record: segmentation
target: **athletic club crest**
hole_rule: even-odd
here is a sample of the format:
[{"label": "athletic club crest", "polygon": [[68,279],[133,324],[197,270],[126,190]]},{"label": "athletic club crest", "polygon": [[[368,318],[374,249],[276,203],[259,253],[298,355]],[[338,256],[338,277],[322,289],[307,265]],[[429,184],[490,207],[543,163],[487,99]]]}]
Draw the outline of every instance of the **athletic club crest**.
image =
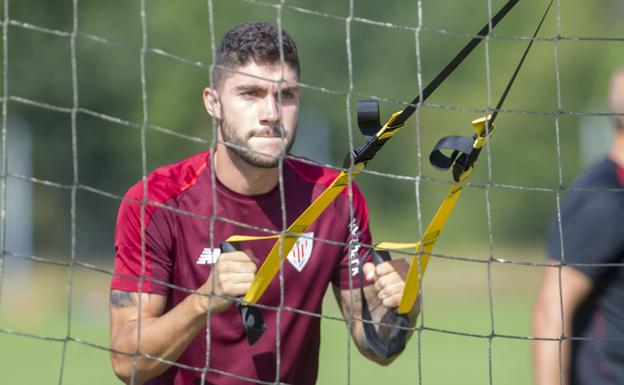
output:
[{"label": "athletic club crest", "polygon": [[287,257],[287,260],[300,272],[301,272],[309,260],[313,247],[313,240],[314,232],[304,233],[298,239],[290,252]]}]

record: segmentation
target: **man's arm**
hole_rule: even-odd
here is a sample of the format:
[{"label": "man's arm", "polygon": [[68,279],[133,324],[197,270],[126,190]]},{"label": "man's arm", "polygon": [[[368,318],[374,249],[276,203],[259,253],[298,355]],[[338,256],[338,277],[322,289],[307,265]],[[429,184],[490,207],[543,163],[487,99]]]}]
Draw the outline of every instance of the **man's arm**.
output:
[{"label": "man's arm", "polygon": [[[586,297],[593,286],[591,279],[584,274],[572,267],[561,267],[561,278],[559,278],[559,267],[551,267],[546,269],[533,313],[533,336],[539,338],[550,338],[559,339],[562,335],[569,338],[572,334],[572,320],[577,307]],[[566,339],[562,344],[556,341],[535,340],[533,344],[533,364],[535,381],[536,385],[567,385],[569,381],[568,375],[570,364],[570,341]],[[551,264],[558,264],[558,261],[551,260]]]},{"label": "man's arm", "polygon": [[[394,317],[393,312],[400,302],[409,265],[404,259],[398,259],[376,265],[369,263],[364,265],[363,272],[367,281],[375,283],[364,288],[364,292],[369,308],[373,322],[394,325]],[[386,365],[392,362],[397,356],[390,357],[386,359],[377,356],[370,347],[366,338],[362,321],[362,310],[361,295],[358,287],[351,290],[338,288],[334,285],[334,293],[342,311],[344,318],[348,320],[354,319],[351,325],[351,333],[358,349],[364,356],[382,365]],[[409,315],[410,327],[414,326],[419,312],[419,305],[415,304]],[[388,326],[376,325],[377,332],[382,339],[387,338],[389,333],[385,333],[383,329],[388,330]],[[407,335],[408,340],[412,334],[411,330]]]},{"label": "man's arm", "polygon": [[[234,298],[247,292],[255,274],[257,261],[241,251],[229,253],[222,253],[206,283],[169,311],[164,313],[167,298],[163,295],[110,290],[110,309],[111,325],[110,336],[111,358],[115,373],[122,381],[139,385],[167,370],[171,366],[163,361],[144,357],[147,355],[171,362],[175,362],[205,324],[209,311],[214,314],[226,310],[233,303],[226,298]],[[142,353],[134,358],[137,352]]]},{"label": "man's arm", "polygon": [[[196,295],[189,296],[180,304],[168,312],[163,314],[166,302],[166,296],[155,294],[141,294],[116,290],[110,290],[110,305],[111,327],[110,335],[111,357],[114,371],[119,378],[126,383],[130,383],[134,375],[134,384],[141,384],[145,381],[165,371],[170,366],[164,362],[140,356],[133,360],[133,354],[139,350],[142,354],[158,357],[170,361],[176,361],[181,354],[204,324],[206,311],[200,304]],[[138,334],[140,330],[140,343],[138,344]]]}]

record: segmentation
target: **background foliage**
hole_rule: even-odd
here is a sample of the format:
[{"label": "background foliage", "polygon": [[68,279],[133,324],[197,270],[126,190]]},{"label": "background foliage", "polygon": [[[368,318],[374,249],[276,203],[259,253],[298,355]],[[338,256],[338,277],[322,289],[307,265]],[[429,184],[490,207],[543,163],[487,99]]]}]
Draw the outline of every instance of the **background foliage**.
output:
[{"label": "background foliage", "polygon": [[[35,334],[75,337],[66,320],[71,300],[88,305],[71,307],[77,329],[95,324],[97,329],[79,337],[106,346],[105,310],[115,219],[120,196],[147,171],[209,148],[213,125],[202,107],[201,92],[208,84],[213,45],[232,25],[249,20],[280,21],[297,41],[302,63],[303,96],[299,140],[294,152],[339,167],[353,137],[354,144],[362,144],[355,122],[355,101],[363,96],[381,98],[384,117],[403,108],[488,18],[488,0],[457,1],[444,0],[262,1],[224,0],[175,2],[162,0],[145,0],[145,25],[142,25],[140,1],[80,0],[75,13],[72,1],[4,0],[6,27],[7,119],[5,143],[8,153],[8,213],[2,232],[7,240],[0,278],[0,327]],[[621,0],[592,2],[573,0],[555,4],[498,120],[495,136],[481,160],[436,250],[440,254],[473,258],[477,263],[459,263],[437,258],[432,264],[431,309],[444,309],[436,316],[422,319],[422,325],[463,331],[477,318],[486,334],[493,331],[491,298],[500,295],[498,303],[512,304],[499,313],[521,318],[510,333],[526,337],[531,298],[542,268],[480,263],[492,257],[516,261],[541,262],[546,227],[556,207],[556,192],[569,184],[610,135],[605,100],[608,78],[624,62],[621,20],[624,10]],[[369,203],[375,240],[416,241],[447,191],[450,175],[437,173],[427,162],[428,151],[442,135],[471,135],[470,122],[495,105],[524,48],[539,19],[547,2],[522,0],[496,30],[443,85],[369,166],[369,170],[392,175],[369,174],[357,178]],[[30,352],[44,351],[42,342],[0,332],[0,353],[14,358],[9,340]],[[73,241],[77,259],[103,269],[79,271],[36,262],[24,263],[24,255],[65,263],[71,260]],[[34,300],[40,290],[50,290],[59,301],[48,313],[40,310],[47,304]],[[423,335],[423,356],[435,360],[445,342],[428,343]],[[52,319],[53,330],[35,327],[48,322],[15,323],[34,314]],[[479,368],[472,366],[477,384],[488,381],[488,360]],[[75,236],[71,224],[71,185],[77,182]],[[471,339],[452,342],[459,357],[469,355]],[[417,345],[402,361],[407,373],[419,359]],[[104,350],[90,361],[99,367],[108,365]],[[528,370],[527,341],[517,351]],[[75,122],[76,143],[72,142],[72,107],[78,107]],[[32,233],[25,235],[15,223],[25,220]],[[449,383],[432,377],[423,372],[423,383]],[[25,137],[31,138],[29,152],[16,144]],[[56,278],[42,286],[41,271]],[[448,317],[460,319],[457,325],[443,326]],[[74,64],[72,60],[72,32],[76,26]],[[479,270],[476,279],[457,272]],[[504,1],[491,0],[493,13]],[[17,363],[0,371],[16,373]],[[487,340],[475,343],[482,349],[488,350]],[[77,345],[86,352],[83,358],[96,350]],[[24,190],[33,194],[24,203]],[[459,289],[444,291],[447,283]],[[502,282],[496,291],[492,279]],[[52,359],[60,359],[57,347]],[[324,347],[324,356],[334,349]],[[146,127],[142,144],[141,128]]]}]

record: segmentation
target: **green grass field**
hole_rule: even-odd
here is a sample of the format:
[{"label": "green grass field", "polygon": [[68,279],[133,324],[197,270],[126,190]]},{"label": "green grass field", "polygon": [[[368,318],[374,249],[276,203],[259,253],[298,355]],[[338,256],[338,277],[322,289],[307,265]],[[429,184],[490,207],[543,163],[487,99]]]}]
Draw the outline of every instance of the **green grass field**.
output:
[{"label": "green grass field", "polygon": [[[444,384],[488,384],[523,385],[531,382],[530,359],[530,342],[525,339],[500,336],[528,336],[531,306],[541,271],[537,268],[493,264],[489,282],[487,264],[464,263],[455,261],[432,260],[425,282],[423,311],[421,321],[422,331],[413,335],[404,354],[390,366],[380,367],[362,358],[353,344],[349,346],[345,322],[324,319],[320,365],[319,384],[369,384],[384,383],[433,385]],[[0,345],[0,371],[3,384],[58,384],[62,372],[63,384],[82,384],[99,385],[119,383],[111,372],[108,351],[73,341],[67,343],[63,361],[64,343],[22,336],[6,330],[62,339],[69,334],[72,338],[106,348],[108,341],[107,287],[109,275],[79,267],[75,269],[72,283],[71,318],[68,318],[67,268],[36,264],[30,276],[31,290],[19,290],[21,283],[10,277],[10,264],[5,270],[0,309]],[[327,296],[324,313],[338,315],[334,299]],[[493,305],[490,310],[490,285]],[[493,332],[495,337],[487,338]]]}]

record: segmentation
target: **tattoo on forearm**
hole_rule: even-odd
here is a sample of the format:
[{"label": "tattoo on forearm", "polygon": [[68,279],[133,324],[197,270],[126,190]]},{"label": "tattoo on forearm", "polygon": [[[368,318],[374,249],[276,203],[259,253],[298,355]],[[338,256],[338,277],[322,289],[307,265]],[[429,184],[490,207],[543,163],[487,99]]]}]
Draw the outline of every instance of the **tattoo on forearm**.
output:
[{"label": "tattoo on forearm", "polygon": [[124,291],[116,290],[111,290],[110,295],[110,302],[113,307],[118,308],[122,308],[136,306],[136,302],[133,296],[133,293]]}]

